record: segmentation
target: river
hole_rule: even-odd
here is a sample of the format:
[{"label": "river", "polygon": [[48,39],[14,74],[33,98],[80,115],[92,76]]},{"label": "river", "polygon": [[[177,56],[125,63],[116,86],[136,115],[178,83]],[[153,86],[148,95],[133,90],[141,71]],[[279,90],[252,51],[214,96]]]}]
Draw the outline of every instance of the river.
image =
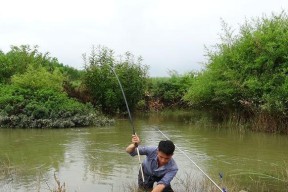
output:
[{"label": "river", "polygon": [[[128,119],[118,119],[114,126],[65,129],[0,129],[0,192],[52,191],[57,185],[54,174],[61,184],[65,183],[66,192],[88,192],[92,191],[107,192],[124,192],[136,185],[139,165],[137,157],[130,157],[125,151],[126,146],[130,143],[132,131]],[[185,191],[203,191],[199,185],[207,178],[203,173],[207,174],[219,187],[224,188],[228,191],[234,191],[234,186],[238,186],[236,190],[242,189],[248,191],[288,191],[287,183],[288,177],[288,141],[287,136],[261,133],[255,133],[231,127],[213,123],[208,119],[189,113],[172,112],[163,114],[157,113],[146,115],[135,115],[134,124],[136,131],[144,145],[157,145],[160,140],[165,139],[164,135],[174,141],[177,147],[174,157],[178,164],[179,171],[173,181],[173,186],[178,192]]]}]

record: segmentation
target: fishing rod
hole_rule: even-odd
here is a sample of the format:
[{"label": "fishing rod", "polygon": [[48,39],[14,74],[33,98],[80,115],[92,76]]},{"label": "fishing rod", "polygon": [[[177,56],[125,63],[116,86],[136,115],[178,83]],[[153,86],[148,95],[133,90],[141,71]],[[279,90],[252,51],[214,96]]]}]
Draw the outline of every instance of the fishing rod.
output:
[{"label": "fishing rod", "polygon": [[134,125],[130,111],[127,101],[122,85],[119,79],[117,74],[113,68],[111,67],[113,66],[107,65],[110,67],[116,78],[120,87],[122,93],[126,106],[129,118],[130,123],[132,128],[132,134],[134,135],[136,134]]},{"label": "fishing rod", "polygon": [[[134,124],[132,118],[129,107],[127,101],[122,85],[119,79],[117,74],[113,68],[113,67],[108,64],[108,66],[109,66],[111,70],[114,74],[117,80],[121,90],[126,106],[129,118],[130,123],[132,128],[132,134],[135,135],[136,135]],[[144,175],[143,171],[142,164],[139,151],[138,146],[139,145],[135,145],[136,147],[137,154],[140,168],[143,184],[145,182]]]},{"label": "fishing rod", "polygon": [[[217,187],[221,192],[225,192],[226,190],[224,189],[220,189],[222,188],[218,186],[216,182],[211,179],[196,163],[183,151],[175,144],[174,144],[176,148],[190,160],[203,174]],[[167,139],[170,140],[160,129],[156,129]]]}]

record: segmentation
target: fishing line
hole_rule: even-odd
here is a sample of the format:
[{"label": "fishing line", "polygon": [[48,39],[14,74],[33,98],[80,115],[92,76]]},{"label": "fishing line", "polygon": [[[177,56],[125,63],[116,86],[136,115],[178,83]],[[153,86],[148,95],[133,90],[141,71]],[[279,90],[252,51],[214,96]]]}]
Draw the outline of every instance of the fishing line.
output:
[{"label": "fishing line", "polygon": [[[117,74],[113,68],[112,66],[108,65],[114,74],[117,80],[119,85],[122,92],[122,93],[126,106],[129,118],[132,129],[132,134],[135,135],[136,135],[135,129],[132,118],[129,107],[127,101],[122,85],[119,79]],[[145,182],[144,175],[143,171],[142,164],[139,151],[137,144],[136,146],[135,144],[137,153],[139,164],[140,169],[143,182],[143,183]]]},{"label": "fishing line", "polygon": [[[201,169],[190,157],[175,144],[174,144],[176,148],[190,160],[203,174],[221,191],[222,192],[226,190],[220,189],[222,188],[218,186],[216,182],[215,182]],[[160,129],[156,129],[167,139],[170,140]]]}]

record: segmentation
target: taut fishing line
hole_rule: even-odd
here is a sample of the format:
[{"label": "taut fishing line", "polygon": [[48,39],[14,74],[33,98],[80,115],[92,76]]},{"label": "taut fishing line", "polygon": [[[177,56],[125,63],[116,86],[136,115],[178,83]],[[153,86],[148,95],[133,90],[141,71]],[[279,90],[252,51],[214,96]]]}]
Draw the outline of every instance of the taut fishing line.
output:
[{"label": "taut fishing line", "polygon": [[[225,189],[220,189],[222,188],[218,186],[216,182],[211,179],[196,163],[183,151],[175,144],[174,144],[176,148],[190,160],[203,174],[217,187],[221,192],[225,192]],[[170,140],[160,129],[156,129],[167,139]]]}]

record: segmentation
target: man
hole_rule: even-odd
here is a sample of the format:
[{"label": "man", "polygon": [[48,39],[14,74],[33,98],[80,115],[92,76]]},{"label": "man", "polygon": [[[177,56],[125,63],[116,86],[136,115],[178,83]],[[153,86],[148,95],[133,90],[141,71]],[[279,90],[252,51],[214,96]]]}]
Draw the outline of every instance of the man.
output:
[{"label": "man", "polygon": [[[147,190],[153,190],[150,192],[173,192],[170,183],[176,174],[178,170],[176,163],[172,157],[175,149],[175,146],[172,141],[168,140],[164,141],[160,141],[158,146],[139,146],[140,138],[136,135],[132,135],[132,143],[126,148],[126,152],[133,156],[137,155],[137,151],[136,149],[138,145],[139,153],[141,155],[146,155],[146,159],[143,161],[142,165],[144,176],[144,183],[142,177],[141,168],[138,176],[138,182],[139,188]],[[153,188],[154,182],[157,182],[157,185]]]}]

